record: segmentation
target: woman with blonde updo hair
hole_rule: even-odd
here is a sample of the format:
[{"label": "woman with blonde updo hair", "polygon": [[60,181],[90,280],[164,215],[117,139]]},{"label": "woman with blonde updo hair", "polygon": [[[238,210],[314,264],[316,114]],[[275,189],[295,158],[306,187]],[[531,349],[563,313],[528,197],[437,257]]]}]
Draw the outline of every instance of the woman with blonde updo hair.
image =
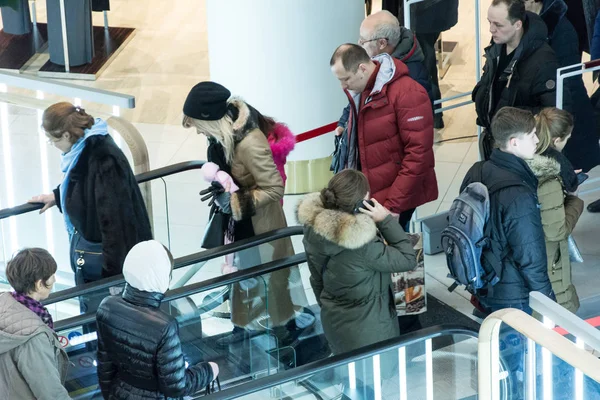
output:
[{"label": "woman with blonde updo hair", "polygon": [[366,201],[369,197],[369,186],[365,175],[355,170],[344,170],[333,177],[326,188],[319,193],[310,194],[300,202],[297,211],[298,221],[304,225],[304,246],[311,275],[310,280],[317,301],[321,308],[321,316],[324,332],[334,354],[339,354],[395,337],[400,334],[392,288],[391,273],[409,271],[418,266],[412,244],[401,226],[388,210],[375,200]]},{"label": "woman with blonde updo hair", "polygon": [[[127,159],[108,133],[106,121],[87,114],[83,108],[66,102],[60,102],[49,107],[43,112],[42,125],[50,144],[61,152],[61,168],[64,175],[62,183],[50,194],[39,195],[31,199],[31,203],[45,203],[40,214],[56,204],[62,213],[70,242],[71,267],[75,275],[76,286],[122,273],[123,263],[128,252],[137,242],[152,239],[151,226],[145,205],[135,177]],[[94,311],[105,294],[97,292],[81,297],[81,312]]]}]

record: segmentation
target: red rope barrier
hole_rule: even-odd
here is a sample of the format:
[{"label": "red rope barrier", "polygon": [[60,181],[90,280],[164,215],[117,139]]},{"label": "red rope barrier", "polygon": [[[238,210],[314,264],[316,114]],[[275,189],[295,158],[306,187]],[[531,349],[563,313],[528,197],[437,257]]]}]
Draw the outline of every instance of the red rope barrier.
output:
[{"label": "red rope barrier", "polygon": [[316,137],[329,133],[335,130],[337,126],[337,122],[332,123],[312,130],[296,135],[296,143],[298,143],[315,138]]},{"label": "red rope barrier", "polygon": [[[596,327],[600,326],[600,316],[596,317],[595,317],[585,320],[585,322],[586,322],[594,327]],[[558,333],[564,336],[565,335],[569,333],[569,332],[564,329],[560,327],[557,327],[553,329]]]}]

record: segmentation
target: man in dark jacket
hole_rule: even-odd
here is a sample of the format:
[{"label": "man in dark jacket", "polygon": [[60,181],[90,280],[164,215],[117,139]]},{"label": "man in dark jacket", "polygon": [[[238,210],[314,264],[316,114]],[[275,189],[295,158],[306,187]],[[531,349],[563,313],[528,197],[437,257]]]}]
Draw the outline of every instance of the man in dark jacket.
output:
[{"label": "man in dark jacket", "polygon": [[416,207],[436,199],[438,195],[433,148],[433,115],[430,101],[423,87],[409,77],[407,65],[385,53],[371,59],[363,48],[354,44],[344,44],[337,48],[330,61],[332,72],[339,80],[349,100],[352,111],[349,118],[347,133],[344,138],[344,145],[340,151],[340,160],[337,171],[348,168],[360,170],[367,176],[371,190],[371,195],[392,212],[400,215],[400,223],[404,226],[408,223]]},{"label": "man in dark jacket", "polygon": [[[571,138],[563,150],[563,154],[567,157],[575,169],[582,169],[585,173],[600,163],[600,147],[598,143],[598,134],[594,110],[581,76],[576,76],[565,79],[564,86],[569,89],[565,94],[571,95],[564,108],[574,116],[574,125]],[[578,50],[579,44],[577,34],[573,26],[566,16],[567,6],[563,0],[525,0],[525,6],[527,10],[539,15],[547,26],[548,32],[548,41],[556,55],[559,68],[581,63],[581,54]]]},{"label": "man in dark jacket", "polygon": [[485,63],[481,79],[474,88],[472,95],[477,114],[477,124],[486,129],[480,141],[480,150],[485,159],[489,158],[493,145],[493,133],[489,132],[492,119],[498,110],[506,106],[530,109],[534,114],[542,108],[555,106],[555,78],[558,65],[554,52],[547,43],[547,29],[540,17],[532,13],[526,12],[523,0],[493,0],[488,10],[488,18],[492,35],[492,43],[485,50]]},{"label": "man in dark jacket", "polygon": [[[424,59],[424,55],[413,33],[408,29],[401,26],[397,18],[388,11],[380,11],[369,16],[361,23],[359,44],[365,49],[369,57],[374,57],[382,53],[386,53],[406,64],[408,68],[410,77],[423,86],[426,90],[433,106],[434,96],[430,77],[423,63]],[[350,110],[350,104],[348,104],[344,110],[336,129],[336,134],[340,135],[346,127]]]},{"label": "man in dark jacket", "polygon": [[[530,291],[538,291],[555,300],[548,274],[545,241],[537,197],[537,179],[524,160],[532,159],[539,141],[535,133],[535,119],[530,111],[505,106],[494,116],[491,125],[497,148],[493,150],[490,160],[484,163],[481,172],[481,182],[488,187],[502,181],[514,181],[523,183],[502,188],[490,194],[490,210],[491,238],[494,255],[500,259],[500,265],[489,265],[501,280],[486,291],[482,290],[478,295],[479,302],[490,312],[505,308],[516,308],[531,313],[528,299]],[[475,165],[467,174],[461,186],[461,192],[471,183],[476,181]]]}]

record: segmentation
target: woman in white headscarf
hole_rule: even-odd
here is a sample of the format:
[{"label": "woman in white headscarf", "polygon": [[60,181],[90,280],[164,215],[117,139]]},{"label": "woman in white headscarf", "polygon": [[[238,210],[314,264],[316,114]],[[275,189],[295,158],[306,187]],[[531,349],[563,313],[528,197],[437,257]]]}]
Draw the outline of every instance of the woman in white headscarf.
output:
[{"label": "woman in white headscarf", "polygon": [[136,244],[126,256],[123,268],[123,274],[127,283],[122,296],[110,296],[104,299],[97,310],[98,340],[98,364],[97,368],[100,387],[105,399],[123,400],[134,398],[154,399],[177,398],[193,394],[203,388],[217,377],[219,371],[216,363],[199,363],[186,369],[180,341],[176,319],[160,310],[159,306],[170,283],[173,264],[173,259],[169,251],[158,241],[152,240]]}]

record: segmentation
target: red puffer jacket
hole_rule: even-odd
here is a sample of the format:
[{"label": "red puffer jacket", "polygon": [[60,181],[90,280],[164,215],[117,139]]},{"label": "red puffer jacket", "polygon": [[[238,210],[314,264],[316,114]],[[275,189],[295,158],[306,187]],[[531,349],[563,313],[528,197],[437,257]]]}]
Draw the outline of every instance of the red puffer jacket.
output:
[{"label": "red puffer jacket", "polygon": [[[380,65],[373,89],[368,89],[360,95],[360,99],[357,122],[358,143],[361,169],[368,179],[373,197],[391,211],[397,213],[414,208],[436,199],[438,194],[433,147],[433,116],[431,103],[425,89],[410,77],[406,64],[385,54],[374,58]],[[354,112],[350,116],[348,133],[352,133],[356,112],[356,104],[350,93],[346,91]]]}]

